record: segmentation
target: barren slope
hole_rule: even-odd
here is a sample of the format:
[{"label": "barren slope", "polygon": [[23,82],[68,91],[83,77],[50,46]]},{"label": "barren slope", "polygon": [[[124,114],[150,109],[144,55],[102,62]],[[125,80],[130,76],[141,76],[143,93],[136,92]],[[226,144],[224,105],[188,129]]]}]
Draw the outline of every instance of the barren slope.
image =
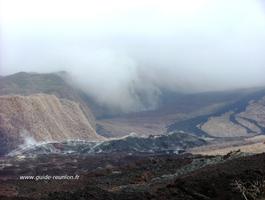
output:
[{"label": "barren slope", "polygon": [[34,141],[61,141],[69,139],[99,140],[104,138],[98,135],[97,134],[91,125],[83,112],[80,108],[79,104],[65,99],[58,99],[55,95],[37,94],[36,95],[24,96],[0,96],[0,136],[3,143],[0,152],[6,151],[13,148],[18,144],[23,143],[25,138],[29,138]]},{"label": "barren slope", "polygon": [[222,108],[211,114],[204,115],[175,123],[169,126],[168,131],[181,130],[197,134],[223,138],[224,137],[243,137],[241,136],[249,137],[265,133],[265,91],[263,88],[250,94],[236,102],[229,105],[226,105]]},{"label": "barren slope", "polygon": [[91,111],[91,107],[88,103],[84,98],[88,98],[83,93],[73,86],[66,81],[67,77],[67,73],[50,73],[46,74],[30,73],[21,72],[15,74],[3,77],[0,80],[0,95],[29,95],[41,93],[50,94],[57,96],[58,98],[62,98],[79,103],[80,107],[93,127],[95,128],[95,121],[94,116]]}]

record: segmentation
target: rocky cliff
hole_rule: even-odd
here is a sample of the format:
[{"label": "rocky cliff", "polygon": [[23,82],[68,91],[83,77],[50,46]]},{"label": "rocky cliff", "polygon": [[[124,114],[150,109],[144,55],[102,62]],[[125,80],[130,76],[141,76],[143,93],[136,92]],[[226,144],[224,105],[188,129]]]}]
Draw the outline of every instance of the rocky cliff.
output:
[{"label": "rocky cliff", "polygon": [[71,82],[66,80],[70,79],[66,73],[50,73],[46,74],[30,73],[21,72],[15,74],[3,77],[0,80],[0,95],[29,95],[41,93],[53,95],[57,96],[59,98],[67,99],[71,101],[77,102],[91,124],[95,129],[95,124],[96,124],[93,113],[91,111],[91,107],[88,103],[85,98],[89,98],[88,97],[72,85],[67,82]]},{"label": "rocky cliff", "polygon": [[79,104],[69,100],[57,98],[55,95],[39,94],[34,94],[36,95],[22,96],[16,95],[0,96],[0,142],[1,140],[0,154],[3,154],[19,145],[26,142],[57,141],[62,141],[70,139],[93,140],[103,140],[105,139],[97,134],[81,109]]}]

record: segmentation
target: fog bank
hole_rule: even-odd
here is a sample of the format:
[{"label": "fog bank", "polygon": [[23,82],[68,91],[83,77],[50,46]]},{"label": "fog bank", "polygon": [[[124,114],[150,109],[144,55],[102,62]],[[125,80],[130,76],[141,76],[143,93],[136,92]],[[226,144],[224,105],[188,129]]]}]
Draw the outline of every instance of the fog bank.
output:
[{"label": "fog bank", "polygon": [[265,7],[261,0],[196,0],[174,1],[168,0],[160,1],[138,0],[134,1],[120,0],[105,1],[65,0],[23,0],[0,0],[0,75],[6,75],[21,71],[36,72],[44,72],[67,71],[74,77],[77,85],[81,87],[98,102],[104,105],[127,112],[137,110],[150,109],[156,106],[159,95],[162,89],[185,92],[192,92],[218,90],[265,85],[264,75],[265,71]]}]

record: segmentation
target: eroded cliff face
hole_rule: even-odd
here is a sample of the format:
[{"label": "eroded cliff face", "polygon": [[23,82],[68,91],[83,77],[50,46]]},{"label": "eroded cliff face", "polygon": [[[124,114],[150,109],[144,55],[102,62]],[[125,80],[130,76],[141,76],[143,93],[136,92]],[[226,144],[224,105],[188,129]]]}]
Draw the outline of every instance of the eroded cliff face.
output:
[{"label": "eroded cliff face", "polygon": [[97,134],[84,113],[81,109],[78,103],[64,99],[58,99],[55,95],[40,94],[24,96],[14,95],[16,96],[0,96],[0,140],[5,142],[0,151],[0,155],[16,147],[17,145],[22,144],[28,139],[39,142],[46,141],[62,141],[70,139],[93,140],[104,140],[104,137],[97,135]]},{"label": "eroded cliff face", "polygon": [[90,108],[91,108],[90,104],[85,100],[86,95],[82,96],[80,91],[76,88],[70,84],[61,76],[59,74],[53,73],[44,74],[20,72],[15,74],[3,77],[0,80],[0,95],[24,95],[24,96],[37,94],[42,93],[56,96],[61,99],[67,99],[71,101],[77,102],[89,121],[91,125],[95,128],[96,124],[94,116]]}]

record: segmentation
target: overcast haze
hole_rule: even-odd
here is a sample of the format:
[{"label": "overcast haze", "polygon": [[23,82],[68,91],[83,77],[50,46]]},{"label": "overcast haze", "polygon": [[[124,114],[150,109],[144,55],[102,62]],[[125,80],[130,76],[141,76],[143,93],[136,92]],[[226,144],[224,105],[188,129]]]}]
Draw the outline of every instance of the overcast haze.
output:
[{"label": "overcast haze", "polygon": [[[93,0],[0,0],[1,56],[0,75],[6,75],[21,71],[36,72],[50,72],[64,70],[70,72],[75,78],[77,84],[83,88],[99,102],[105,105],[110,105],[126,111],[155,107],[161,88],[186,92],[217,90],[265,85],[264,75],[265,71],[265,5],[262,0],[166,0],[160,1],[150,0]],[[144,94],[145,102],[140,98]]]}]

